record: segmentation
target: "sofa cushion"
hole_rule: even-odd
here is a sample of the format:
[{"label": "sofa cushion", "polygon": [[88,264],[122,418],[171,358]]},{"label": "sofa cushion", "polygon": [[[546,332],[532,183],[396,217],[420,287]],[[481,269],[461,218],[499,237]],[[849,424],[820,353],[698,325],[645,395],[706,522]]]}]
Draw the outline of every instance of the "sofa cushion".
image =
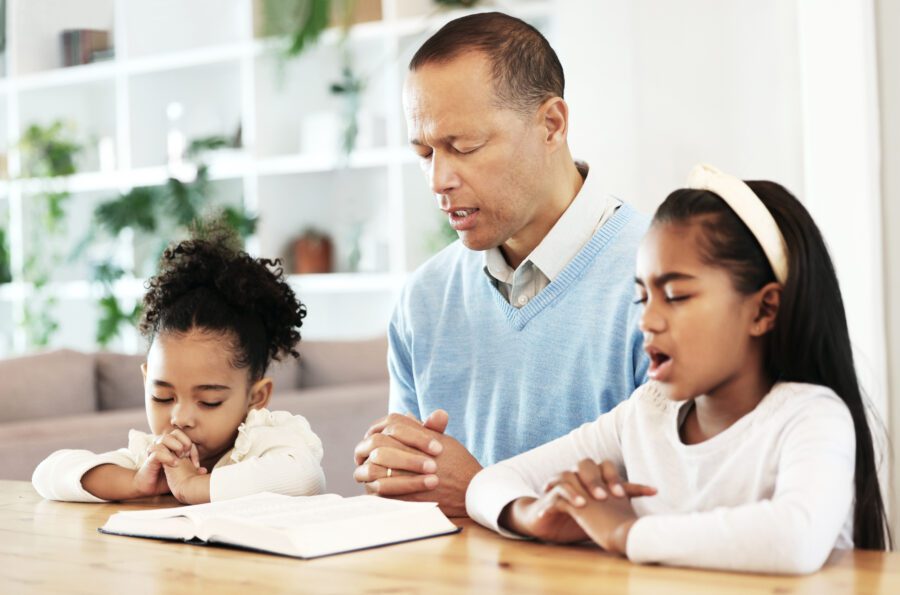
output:
[{"label": "sofa cushion", "polygon": [[97,389],[98,405],[101,410],[111,410],[144,407],[144,395],[143,378],[140,368],[146,359],[144,355],[131,355],[107,352],[103,352],[95,354],[95,365]]},{"label": "sofa cushion", "polygon": [[297,389],[300,385],[301,367],[299,361],[291,356],[286,356],[280,361],[273,361],[266,372],[266,376],[272,379],[275,392]]},{"label": "sofa cushion", "polygon": [[374,421],[387,413],[389,385],[384,381],[315,388],[274,394],[270,402],[270,410],[283,410],[302,415],[308,420],[313,430],[322,441],[324,450],[322,465],[326,478],[326,491],[347,496],[359,495],[365,490],[352,478],[355,465],[353,453],[355,446],[363,437],[367,429]]},{"label": "sofa cushion", "polygon": [[[270,409],[287,411],[305,416],[323,443],[324,455],[322,464],[326,475],[326,491],[347,495],[362,494],[362,487],[353,480],[353,450],[371,423],[386,413],[388,401],[388,385],[385,381],[301,390],[275,392],[270,403]],[[145,412],[142,408],[66,416],[43,420],[14,422],[0,425],[0,479],[29,480],[36,466],[55,450],[67,448],[104,452],[127,446],[128,429],[149,431]]]},{"label": "sofa cushion", "polygon": [[30,480],[34,470],[39,463],[53,452],[60,449],[85,449],[99,453],[126,447],[128,443],[128,430],[132,428],[147,432],[149,428],[145,412],[142,408],[55,417],[50,419],[14,422],[0,425],[0,479]]},{"label": "sofa cushion", "polygon": [[0,360],[0,378],[3,384],[0,402],[0,423],[93,412],[97,407],[94,376],[93,355],[65,349]]},{"label": "sofa cushion", "polygon": [[380,337],[375,339],[358,341],[312,341],[305,343],[301,341],[299,348],[301,369],[300,387],[309,388],[329,385],[388,380],[387,362],[387,337]]}]

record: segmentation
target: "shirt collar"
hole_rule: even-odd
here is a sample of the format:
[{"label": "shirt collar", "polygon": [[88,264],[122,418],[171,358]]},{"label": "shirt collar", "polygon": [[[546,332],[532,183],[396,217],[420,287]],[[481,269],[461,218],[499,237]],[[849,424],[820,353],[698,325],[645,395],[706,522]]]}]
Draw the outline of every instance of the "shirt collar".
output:
[{"label": "shirt collar", "polygon": [[[520,267],[530,262],[535,266],[552,282],[593,236],[604,213],[607,209],[617,204],[614,198],[600,192],[599,183],[589,175],[589,165],[584,162],[576,161],[576,166],[584,181],[581,188],[569,206],[543,239],[522,263]],[[484,268],[486,273],[498,281],[512,284],[514,271],[508,264],[499,248],[495,247],[485,251]]]}]

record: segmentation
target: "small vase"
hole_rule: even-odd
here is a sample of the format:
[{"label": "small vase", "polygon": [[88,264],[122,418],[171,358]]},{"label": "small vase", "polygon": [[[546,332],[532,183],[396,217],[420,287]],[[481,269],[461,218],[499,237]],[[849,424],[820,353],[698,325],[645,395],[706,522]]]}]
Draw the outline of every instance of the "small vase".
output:
[{"label": "small vase", "polygon": [[299,274],[332,273],[332,243],[328,237],[316,235],[317,236],[302,236],[293,242],[293,274]]}]

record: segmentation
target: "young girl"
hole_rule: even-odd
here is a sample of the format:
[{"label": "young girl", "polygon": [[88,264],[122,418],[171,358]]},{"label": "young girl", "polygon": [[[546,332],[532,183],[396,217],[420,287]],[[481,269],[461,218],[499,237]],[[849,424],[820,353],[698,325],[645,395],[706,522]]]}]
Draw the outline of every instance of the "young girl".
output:
[{"label": "young girl", "polygon": [[854,370],[846,319],[836,276],[821,234],[803,206],[784,188],[772,182],[744,182],[704,165],[692,172],[689,188],[673,192],[659,208],[638,253],[636,284],[645,309],[640,323],[651,364],[650,381],[614,410],[552,442],[482,471],[472,481],[466,499],[468,513],[480,523],[507,536],[526,536],[565,544],[590,539],[606,550],[639,562],[756,572],[809,573],[821,567],[833,549],[887,549],[890,543],[866,411]]},{"label": "young girl", "polygon": [[82,450],[61,450],[50,455],[34,472],[33,485],[42,497],[58,500],[94,502],[129,499],[170,493],[182,503],[191,504],[222,500],[264,491],[293,495],[314,495],[324,490],[324,476],[320,464],[323,453],[322,444],[303,417],[266,409],[273,389],[272,380],[264,376],[269,364],[287,354],[298,357],[295,347],[306,311],[283,278],[279,262],[256,258],[226,248],[226,239],[188,240],[164,252],[159,273],[149,281],[140,329],[150,345],[142,372],[144,376],[146,412],[152,434],[130,430],[128,447],[101,455]]}]

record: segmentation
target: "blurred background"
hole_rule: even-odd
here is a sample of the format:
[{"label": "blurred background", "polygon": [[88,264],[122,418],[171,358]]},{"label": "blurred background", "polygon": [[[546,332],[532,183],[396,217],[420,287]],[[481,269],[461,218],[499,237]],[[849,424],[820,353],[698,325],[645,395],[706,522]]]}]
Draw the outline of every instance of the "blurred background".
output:
[{"label": "blurred background", "polygon": [[55,348],[139,352],[143,347],[134,329],[142,288],[165,244],[185,237],[188,229],[224,223],[234,228],[254,255],[280,259],[310,313],[302,333],[309,339],[360,339],[382,335],[404,276],[454,238],[434,204],[407,140],[399,96],[407,61],[423,40],[448,20],[472,10],[502,10],[527,20],[548,36],[564,64],[571,115],[570,144],[608,191],[648,213],[684,180],[692,165],[703,160],[746,179],[772,179],[785,185],[807,204],[826,236],[841,279],[860,375],[876,411],[895,436],[900,414],[900,241],[890,225],[900,222],[900,2],[886,0],[4,0],[0,8],[0,358]]}]

